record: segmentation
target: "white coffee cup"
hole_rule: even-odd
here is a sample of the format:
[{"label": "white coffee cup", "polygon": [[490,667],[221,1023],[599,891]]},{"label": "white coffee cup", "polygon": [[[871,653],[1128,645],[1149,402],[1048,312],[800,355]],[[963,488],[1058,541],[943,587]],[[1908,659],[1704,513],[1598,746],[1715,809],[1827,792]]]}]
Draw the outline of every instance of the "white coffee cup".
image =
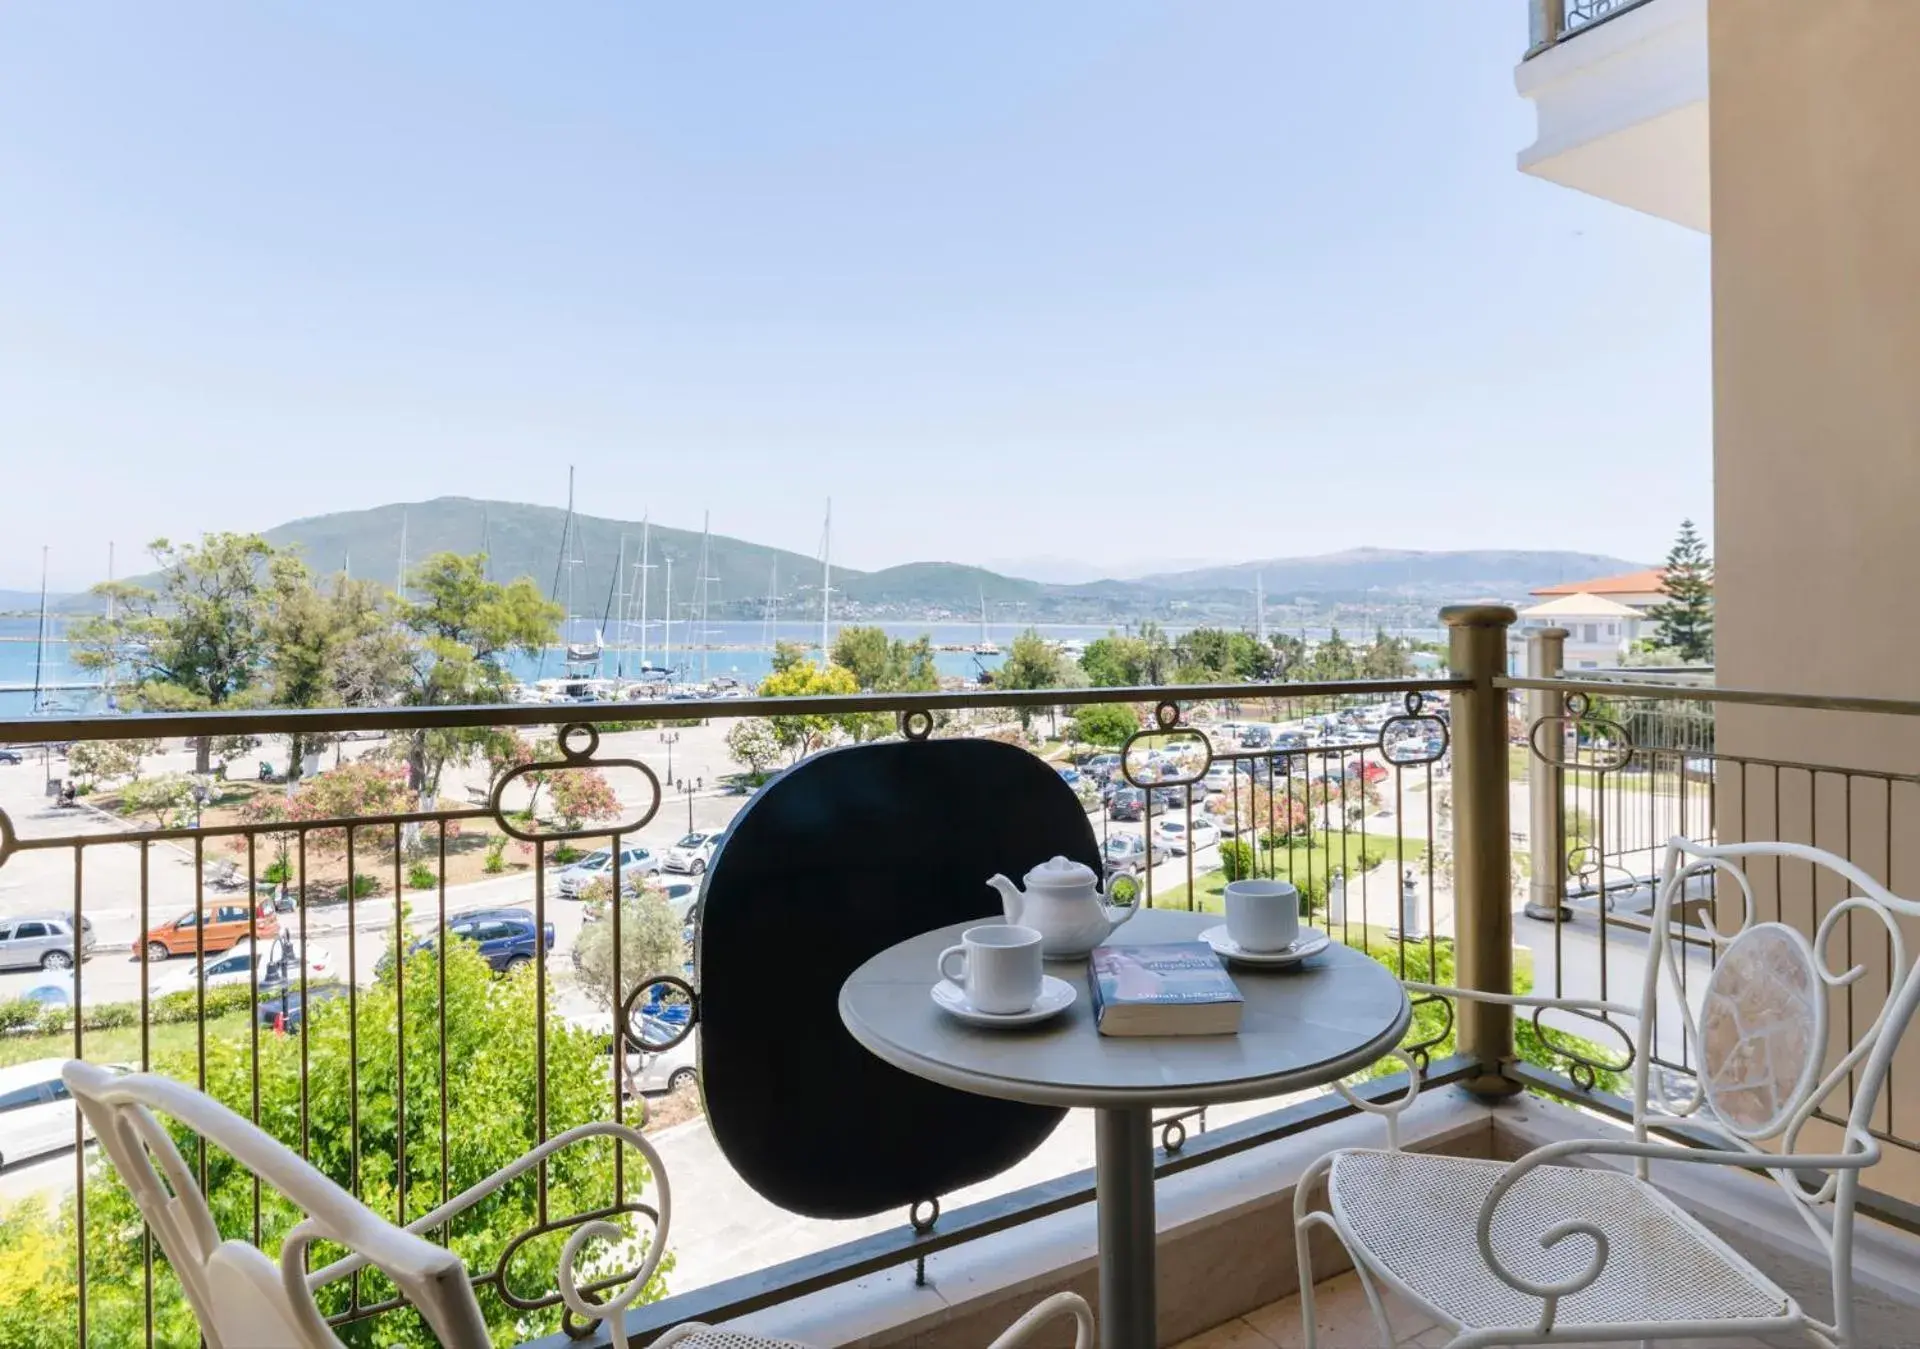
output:
[{"label": "white coffee cup", "polygon": [[1230,882],[1225,888],[1225,911],[1228,934],[1241,949],[1253,952],[1281,951],[1292,945],[1299,936],[1300,908],[1299,892],[1292,884],[1281,880],[1246,879]]},{"label": "white coffee cup", "polygon": [[987,1014],[1014,1014],[1028,1011],[1040,995],[1043,980],[1042,933],[1031,927],[1002,923],[977,926],[963,932],[961,944],[943,950],[937,961],[939,975],[962,987],[972,1008]]}]

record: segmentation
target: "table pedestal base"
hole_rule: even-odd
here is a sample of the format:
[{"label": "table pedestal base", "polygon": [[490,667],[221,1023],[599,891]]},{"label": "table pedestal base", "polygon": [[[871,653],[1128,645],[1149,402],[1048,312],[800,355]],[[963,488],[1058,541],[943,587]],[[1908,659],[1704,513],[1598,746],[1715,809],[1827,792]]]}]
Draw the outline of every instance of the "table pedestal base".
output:
[{"label": "table pedestal base", "polygon": [[1098,1330],[1101,1349],[1155,1349],[1157,1337],[1153,1143],[1151,1111],[1146,1108],[1106,1108],[1096,1112],[1097,1223],[1100,1277]]}]

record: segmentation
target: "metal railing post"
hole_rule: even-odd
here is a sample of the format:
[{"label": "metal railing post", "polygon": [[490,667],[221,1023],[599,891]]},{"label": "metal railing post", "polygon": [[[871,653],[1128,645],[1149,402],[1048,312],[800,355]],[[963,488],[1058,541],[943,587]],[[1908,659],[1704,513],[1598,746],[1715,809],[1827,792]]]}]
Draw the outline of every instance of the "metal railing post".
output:
[{"label": "metal railing post", "polygon": [[[1513,989],[1507,693],[1492,682],[1507,672],[1507,632],[1517,616],[1510,606],[1468,605],[1443,608],[1440,618],[1449,631],[1451,673],[1472,683],[1451,696],[1452,807],[1456,981],[1461,987],[1503,993]],[[1509,1095],[1521,1088],[1501,1070],[1515,1056],[1512,1009],[1460,1000],[1457,1010],[1457,1051],[1478,1060],[1480,1070],[1463,1085],[1483,1096]]]},{"label": "metal railing post", "polygon": [[[1542,921],[1569,920],[1574,916],[1564,901],[1567,860],[1564,805],[1565,776],[1563,767],[1540,759],[1528,749],[1530,882],[1526,916]],[[1547,627],[1527,632],[1527,676],[1539,679],[1555,678],[1563,673],[1564,644],[1569,632],[1565,628]],[[1553,691],[1535,689],[1526,694],[1526,718],[1530,730],[1543,720],[1561,715],[1560,699]]]},{"label": "metal railing post", "polygon": [[1565,31],[1565,0],[1530,0],[1530,20],[1529,47],[1523,59],[1532,57],[1557,43]]}]

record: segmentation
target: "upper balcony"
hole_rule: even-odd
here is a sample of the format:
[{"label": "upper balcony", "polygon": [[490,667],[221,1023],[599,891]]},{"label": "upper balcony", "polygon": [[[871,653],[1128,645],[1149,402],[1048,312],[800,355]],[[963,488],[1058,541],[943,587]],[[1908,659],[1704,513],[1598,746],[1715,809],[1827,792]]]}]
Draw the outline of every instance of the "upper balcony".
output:
[{"label": "upper balcony", "polygon": [[1710,231],[1707,23],[1708,0],[1531,0],[1531,44],[1515,75],[1517,91],[1535,104],[1537,119],[1536,141],[1517,155],[1521,171],[1705,232]]},{"label": "upper balcony", "polygon": [[[1498,675],[1499,641],[1485,669],[1374,682],[869,694],[820,699],[263,711],[0,722],[27,762],[0,765],[0,917],[55,921],[96,941],[75,967],[0,975],[0,1064],[75,1058],[153,1070],[223,1101],[388,1219],[413,1222],[523,1150],[587,1123],[642,1123],[672,1180],[671,1261],[626,1320],[636,1345],[689,1318],[829,1344],[979,1346],[1048,1289],[1094,1287],[1095,1124],[1077,1109],[1023,1159],[989,1178],[868,1216],[800,1216],[766,1200],[712,1117],[754,1084],[708,1072],[709,897],[760,781],[734,728],[778,717],[801,764],[845,740],[847,762],[901,759],[970,736],[1019,743],[1063,772],[1037,775],[1109,868],[1109,891],[1155,909],[1217,911],[1229,869],[1292,879],[1317,926],[1408,979],[1613,1001],[1634,996],[1649,962],[1654,874],[1667,838],[1804,840],[1841,852],[1894,887],[1914,888],[1890,834],[1920,802],[1920,779],[1736,754],[1714,740],[1720,702],[1906,717],[1920,707],[1566,676],[1544,649],[1537,679]],[[1158,1112],[1152,1134],[1163,1344],[1206,1332],[1208,1345],[1297,1344],[1291,1198],[1306,1165],[1333,1147],[1378,1145],[1382,1125],[1361,1111],[1407,1089],[1398,1060],[1369,1067],[1354,1087]],[[1635,1046],[1609,1013],[1461,1022],[1451,1000],[1417,995],[1403,1049],[1427,1088],[1400,1127],[1407,1148],[1497,1159],[1618,1126]],[[36,1192],[56,1202],[0,1218],[0,1294],[30,1277],[46,1345],[194,1342],[179,1284],[68,1102],[35,1101],[56,1134],[0,1170],[0,1208]],[[428,1229],[470,1266],[497,1343],[609,1343],[603,1328],[564,1319],[552,1272],[564,1234],[600,1214],[645,1235],[652,1176],[616,1151],[529,1170],[482,1210]],[[1920,1227],[1920,1044],[1910,1037],[1872,1129],[1885,1157],[1868,1176],[1855,1268],[1863,1289],[1862,1343],[1889,1342],[1920,1310],[1900,1300]],[[821,1166],[873,1164],[900,1140],[872,1136],[870,1103],[852,1097],[789,989],[754,998],[778,1092],[746,1126],[822,1139]],[[44,787],[75,772],[70,743],[121,744],[133,765],[185,768],[183,737],[263,738],[236,756],[249,769],[297,735],[336,763],[328,789],[230,779],[169,803],[125,789],[112,769],[71,807]],[[1672,1176],[1675,1192],[1797,1294],[1819,1280],[1760,1180]],[[211,1196],[222,1235],[278,1249],[293,1209],[218,1150],[181,1137],[188,1166]],[[426,1343],[391,1286],[370,1272],[330,1288],[326,1309],[346,1343]],[[1710,928],[1739,922],[1739,895],[1694,892],[1670,939],[1691,1008],[1714,970]],[[1837,902],[1794,865],[1755,877],[1759,915],[1815,938]],[[648,1041],[676,1005],[658,986],[660,933],[638,922],[643,906],[664,903],[686,918],[665,945],[694,990],[679,1048]],[[1665,1100],[1680,1103],[1701,1066],[1667,1003],[1646,1057]],[[238,935],[211,922],[237,906],[241,930],[295,936],[302,960],[227,969],[214,949]],[[1375,1343],[1350,1280],[1322,1303],[1336,1345]],[[953,847],[914,866],[953,869],[988,810],[952,785]],[[1867,1027],[1880,973],[1834,986],[1831,1027]],[[833,872],[838,831],[758,864],[805,877]],[[385,791],[426,737],[446,757],[431,793]],[[489,946],[472,921],[524,908],[528,944]],[[1832,944],[1874,961],[1884,934],[1847,921]],[[1660,1135],[1692,1147],[1716,1141],[1676,1107]],[[1854,1089],[1845,1074],[1812,1129],[1836,1125]],[[1136,737],[1122,767],[1077,740]],[[890,866],[886,833],[869,830],[860,868]],[[585,888],[569,854],[612,843]],[[603,1289],[632,1252],[613,1245],[592,1266]],[[719,853],[667,847],[686,832],[722,834]],[[1501,1080],[1534,1093],[1501,1105],[1473,1093]],[[1119,802],[1099,779],[1117,774],[1150,788]],[[822,921],[852,910],[825,893],[807,912]],[[38,1007],[11,1000],[30,986],[67,994]],[[1444,1333],[1408,1322],[1412,1343],[1444,1344]],[[527,761],[515,734],[554,741]]]}]

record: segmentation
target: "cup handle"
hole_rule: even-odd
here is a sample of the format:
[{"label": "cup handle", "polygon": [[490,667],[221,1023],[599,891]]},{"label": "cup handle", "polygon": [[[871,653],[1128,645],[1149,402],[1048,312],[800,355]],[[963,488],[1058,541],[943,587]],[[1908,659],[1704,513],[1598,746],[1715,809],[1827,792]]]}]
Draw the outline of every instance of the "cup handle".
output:
[{"label": "cup handle", "polygon": [[[937,963],[938,972],[943,978],[951,981],[958,985],[964,986],[967,963],[967,954],[964,946],[957,945],[945,949],[938,958]],[[949,968],[949,962],[956,956],[961,960],[958,974]]]}]

